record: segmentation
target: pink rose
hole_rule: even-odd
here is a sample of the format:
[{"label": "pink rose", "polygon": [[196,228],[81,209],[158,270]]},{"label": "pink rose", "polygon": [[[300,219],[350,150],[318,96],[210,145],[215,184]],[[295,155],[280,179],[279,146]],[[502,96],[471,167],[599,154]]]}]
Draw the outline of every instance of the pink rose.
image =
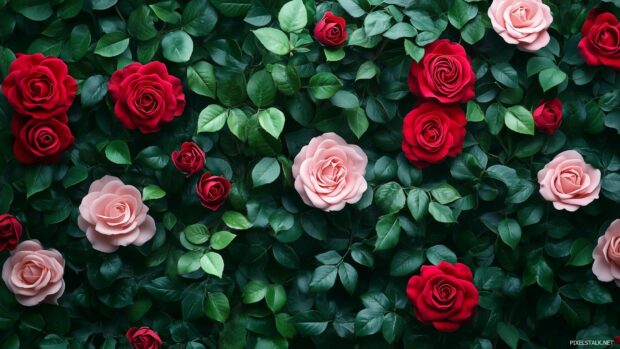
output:
[{"label": "pink rose", "polygon": [[592,258],[594,258],[594,262],[592,264],[592,271],[600,281],[608,282],[611,281],[615,281],[616,285],[620,286],[620,219],[615,219],[607,229],[604,235],[598,238],[598,244],[592,253]]},{"label": "pink rose", "polygon": [[559,154],[541,170],[538,173],[538,179],[540,186],[540,193],[545,200],[552,201],[555,208],[559,210],[576,211],[579,207],[587,205],[598,198],[601,187],[600,182],[601,174],[599,170],[586,163],[581,155],[572,149]]},{"label": "pink rose", "polygon": [[83,198],[79,208],[78,226],[85,232],[88,239],[96,250],[108,253],[116,251],[119,246],[127,246],[131,244],[141,246],[154,236],[156,229],[154,219],[147,214],[149,209],[142,201],[141,193],[134,186],[126,185],[118,178],[111,176],[105,176],[99,180],[94,181],[89,188],[89,193]]},{"label": "pink rose", "polygon": [[594,261],[593,260],[592,270],[596,277],[601,281],[605,282],[614,281],[620,288],[620,219],[615,219],[608,228],[603,236],[599,237],[597,245],[592,254]]},{"label": "pink rose", "polygon": [[21,304],[25,306],[34,306],[40,303],[48,303],[57,304],[57,300],[62,296],[65,288],[65,284],[63,278],[65,261],[60,253],[54,249],[45,250],[38,240],[29,240],[20,243],[5,262],[2,271],[2,278],[10,291],[15,294],[16,300]]},{"label": "pink rose", "polygon": [[544,47],[549,43],[550,37],[547,30],[553,22],[553,18],[549,7],[540,0],[494,0],[488,10],[488,15],[494,29],[507,43],[516,45],[520,50],[528,52],[534,52]]},{"label": "pink rose", "polygon": [[326,133],[312,139],[308,145],[304,146],[294,160],[292,171],[295,181],[295,187],[305,204],[327,211],[337,211],[343,209],[346,203],[355,203],[359,201],[367,188],[367,184],[364,178],[365,170],[368,160],[366,155],[361,148],[356,145],[347,144],[345,140],[334,133]]}]

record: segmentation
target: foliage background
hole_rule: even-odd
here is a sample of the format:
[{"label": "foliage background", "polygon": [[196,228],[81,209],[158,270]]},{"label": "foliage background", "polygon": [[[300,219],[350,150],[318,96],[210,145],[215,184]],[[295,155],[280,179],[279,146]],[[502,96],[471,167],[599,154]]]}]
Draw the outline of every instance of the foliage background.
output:
[{"label": "foliage background", "polygon": [[[618,144],[620,125],[620,75],[612,69],[587,67],[576,50],[582,24],[589,10],[600,6],[619,14],[619,1],[548,1],[554,17],[549,45],[535,54],[525,54],[508,45],[490,28],[485,0],[353,0],[292,2],[235,0],[148,1],[130,0],[1,0],[0,5],[0,72],[4,77],[16,51],[61,56],[80,85],[80,97],[68,114],[76,143],[57,166],[20,166],[13,158],[9,106],[0,98],[0,211],[14,213],[25,225],[26,235],[61,251],[68,263],[65,272],[67,289],[58,306],[20,307],[4,286],[0,286],[0,348],[127,348],[123,334],[130,326],[151,325],[171,348],[417,348],[568,347],[569,339],[610,339],[618,334],[618,286],[598,282],[591,272],[591,253],[597,238],[619,213],[620,183]],[[477,74],[476,100],[467,104],[468,132],[464,152],[457,158],[420,172],[407,162],[400,152],[402,118],[417,102],[407,90],[406,79],[411,59],[421,59],[423,47],[442,36],[465,45]],[[290,169],[293,156],[314,136],[330,130],[363,147],[370,160],[367,170],[369,189],[361,202],[333,214],[306,207],[293,189]],[[143,248],[127,247],[109,255],[94,251],[76,224],[77,208],[91,181],[109,173],[141,188],[158,226],[156,237]],[[182,79],[188,102],[184,115],[153,136],[127,132],[114,117],[106,86],[110,74],[132,61],[148,62],[165,61],[171,73]],[[473,269],[481,298],[475,319],[457,333],[443,335],[415,320],[404,292],[407,280],[423,263],[461,260]],[[602,198],[574,214],[557,211],[539,196],[535,173],[556,154],[564,149],[577,149],[603,173]],[[200,206],[194,191],[196,178],[185,179],[173,166],[168,155],[191,137],[207,152],[207,169],[232,179],[233,190],[227,205],[214,214]],[[327,9],[347,18],[349,38],[341,49],[328,51],[312,40],[310,29]],[[551,136],[534,133],[531,111],[541,100],[558,97],[565,103],[562,129]]]}]

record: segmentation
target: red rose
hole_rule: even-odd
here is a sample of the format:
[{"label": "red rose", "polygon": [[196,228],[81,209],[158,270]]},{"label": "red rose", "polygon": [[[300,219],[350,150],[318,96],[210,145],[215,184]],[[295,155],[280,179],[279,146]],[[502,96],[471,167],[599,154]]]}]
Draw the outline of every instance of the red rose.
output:
[{"label": "red rose", "polygon": [[32,117],[36,119],[45,119],[66,113],[73,103],[78,87],[74,78],[68,75],[68,68],[62,60],[54,57],[47,57],[38,53],[32,55],[18,54],[16,60],[10,65],[9,72],[2,84],[2,91],[11,106],[18,114]]},{"label": "red rose", "polygon": [[117,117],[125,127],[132,130],[137,128],[143,133],[151,133],[158,132],[162,125],[171,121],[182,114],[186,103],[180,79],[168,74],[166,66],[160,62],[151,62],[145,65],[138,63],[131,63],[121,70],[116,71],[111,77],[109,83],[109,92],[115,104],[114,111]]},{"label": "red rose", "polygon": [[453,105],[441,105],[434,102],[422,102],[404,117],[402,149],[406,157],[418,168],[423,168],[441,162],[447,156],[454,157],[462,151],[466,130],[466,116],[462,109]]},{"label": "red rose", "polygon": [[205,172],[196,185],[196,190],[202,205],[210,210],[215,211],[224,204],[231,188],[231,182],[224,177],[211,175],[211,173]]},{"label": "red rose", "polygon": [[10,251],[14,250],[18,243],[20,239],[22,232],[22,225],[17,218],[10,214],[2,214],[0,217],[0,251],[8,250]]},{"label": "red rose", "polygon": [[326,46],[335,47],[333,46],[338,46],[344,43],[347,37],[347,33],[345,28],[346,24],[345,19],[335,15],[331,12],[327,11],[316,25],[314,29],[314,37],[321,43]]},{"label": "red rose", "polygon": [[444,332],[452,332],[458,330],[464,322],[472,317],[479,300],[478,290],[472,282],[472,272],[465,264],[458,263],[452,264],[442,261],[436,266],[422,266],[420,274],[410,278],[407,287],[407,295],[414,308],[416,317],[421,323],[431,324],[438,330]]},{"label": "red rose", "polygon": [[171,156],[174,164],[177,169],[182,172],[187,173],[187,177],[188,177],[198,172],[203,168],[205,160],[205,154],[203,150],[195,143],[191,142],[184,142],[181,147],[180,151],[174,151]]},{"label": "red rose", "polygon": [[425,47],[425,54],[420,62],[412,62],[408,77],[408,84],[411,92],[418,97],[434,100],[443,103],[464,103],[474,98],[476,77],[471,64],[471,60],[464,49],[460,44],[451,42],[445,38],[434,42]]},{"label": "red rose", "polygon": [[559,128],[562,121],[562,101],[557,98],[550,101],[544,101],[540,103],[538,107],[534,110],[533,115],[534,121],[537,128],[546,133],[551,134],[555,132]]},{"label": "red rose", "polygon": [[74,138],[69,128],[66,124],[68,120],[66,113],[56,118],[51,118],[43,120],[14,116],[12,120],[12,131],[15,137],[14,148],[14,153],[17,160],[24,164],[43,163],[49,164],[57,162],[60,158],[63,152],[71,146],[74,142]]},{"label": "red rose", "polygon": [[602,9],[594,9],[589,14],[581,30],[582,38],[578,45],[578,49],[586,64],[593,66],[597,66],[602,65],[617,69],[620,69],[620,24],[615,15]]},{"label": "red rose", "polygon": [[130,343],[133,349],[159,349],[163,342],[156,332],[147,327],[142,327],[138,328],[134,327],[127,330],[126,337]]}]

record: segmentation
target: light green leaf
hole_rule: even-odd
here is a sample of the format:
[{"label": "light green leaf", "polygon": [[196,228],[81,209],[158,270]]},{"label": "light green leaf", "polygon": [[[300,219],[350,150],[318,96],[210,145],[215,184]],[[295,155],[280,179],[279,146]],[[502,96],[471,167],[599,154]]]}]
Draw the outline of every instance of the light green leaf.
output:
[{"label": "light green leaf", "polygon": [[117,32],[113,32],[104,35],[98,41],[94,52],[99,55],[103,57],[114,57],[119,55],[123,53],[128,47],[129,43],[129,39],[125,33]]},{"label": "light green leaf", "polygon": [[208,274],[217,276],[221,278],[223,273],[224,267],[224,261],[222,257],[219,253],[215,252],[208,252],[204,254],[200,260],[200,265],[203,270]]},{"label": "light green leaf", "polygon": [[161,41],[162,51],[163,56],[170,61],[177,63],[184,63],[189,61],[193,51],[194,45],[191,37],[183,31],[177,30],[166,34]]},{"label": "light green leaf", "polygon": [[197,131],[198,133],[207,132],[216,132],[222,129],[225,125],[228,114],[227,110],[223,107],[219,105],[215,104],[211,104],[202,110],[199,115],[198,120]]},{"label": "light green leaf", "polygon": [[290,45],[289,40],[285,33],[280,30],[273,28],[258,28],[260,29],[253,30],[253,32],[266,49],[278,55],[287,55],[290,51]]},{"label": "light green leaf", "polygon": [[160,199],[166,196],[166,192],[163,189],[156,185],[149,185],[143,188],[142,198],[143,196],[143,201]]},{"label": "light green leaf", "polygon": [[280,27],[286,32],[292,33],[296,33],[302,30],[306,26],[307,22],[307,13],[306,8],[302,0],[292,0],[283,5],[278,14],[278,19],[280,23]]},{"label": "light green leaf", "polygon": [[125,141],[118,140],[114,140],[107,145],[105,149],[105,155],[108,160],[116,164],[123,165],[127,165],[131,164],[131,157],[129,147]]}]

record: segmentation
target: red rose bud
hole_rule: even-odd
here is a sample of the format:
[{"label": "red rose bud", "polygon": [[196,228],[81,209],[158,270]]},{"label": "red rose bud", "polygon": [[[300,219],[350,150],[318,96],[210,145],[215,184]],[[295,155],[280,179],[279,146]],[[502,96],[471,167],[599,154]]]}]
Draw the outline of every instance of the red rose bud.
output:
[{"label": "red rose bud", "polygon": [[126,337],[130,343],[133,349],[159,349],[163,342],[156,332],[147,327],[142,327],[138,328],[134,327],[127,330]]},{"label": "red rose bud", "polygon": [[186,103],[180,79],[168,74],[165,64],[158,62],[151,62],[145,65],[138,63],[131,63],[121,70],[116,71],[111,77],[108,85],[111,98],[115,102],[114,111],[116,116],[125,127],[132,130],[138,128],[143,134],[159,132],[162,125],[171,121],[182,114]]},{"label": "red rose bud", "polygon": [[479,298],[478,290],[472,282],[472,271],[464,264],[459,263],[453,264],[442,261],[436,266],[422,266],[420,274],[410,278],[407,287],[407,295],[414,308],[416,317],[421,323],[433,325],[436,329],[442,332],[455,332],[467,321],[472,317],[478,304]]},{"label": "red rose bud", "polygon": [[412,62],[408,77],[409,90],[418,97],[443,103],[465,103],[475,97],[475,88],[476,76],[471,64],[471,60],[464,49],[460,44],[451,42],[446,39],[441,39],[430,44],[424,48],[425,54],[420,62]]},{"label": "red rose bud", "polygon": [[187,174],[187,177],[189,177],[196,173],[201,171],[204,165],[205,161],[205,154],[203,150],[195,143],[191,142],[184,142],[181,147],[180,151],[174,151],[171,155],[174,164],[177,169],[182,172]]},{"label": "red rose bud", "polygon": [[324,14],[322,19],[317,23],[314,29],[314,35],[315,39],[324,45],[332,47],[338,46],[344,43],[347,37],[346,27],[346,23],[344,18],[336,16],[331,12],[328,11]]},{"label": "red rose bud", "polygon": [[616,69],[620,69],[620,24],[617,17],[613,14],[602,9],[593,9],[589,14],[581,29],[582,37],[578,45],[578,49],[586,64],[593,66],[598,66],[602,65]]},{"label": "red rose bud", "polygon": [[16,60],[10,65],[8,74],[2,84],[2,92],[17,114],[38,119],[45,119],[65,114],[74,101],[78,88],[77,83],[74,78],[68,75],[68,68],[62,60],[54,57],[47,57],[38,53],[33,55],[18,54]]},{"label": "red rose bud", "polygon": [[460,107],[453,105],[443,105],[432,102],[422,102],[405,116],[402,130],[403,136],[402,149],[406,158],[418,168],[424,168],[441,162],[447,157],[454,157],[462,152],[463,145],[466,133],[466,115]]},{"label": "red rose bud", "polygon": [[15,115],[12,119],[12,131],[15,137],[14,148],[14,154],[17,160],[24,164],[43,163],[47,164],[58,162],[63,152],[71,146],[74,142],[74,138],[69,128],[66,124],[68,119],[65,113],[56,118],[40,119],[33,119]]},{"label": "red rose bud", "polygon": [[196,185],[196,190],[202,205],[210,210],[215,211],[225,203],[231,188],[231,182],[224,177],[211,175],[211,173],[205,172]]},{"label": "red rose bud", "polygon": [[534,120],[536,128],[537,128],[543,132],[550,134],[554,133],[560,126],[562,121],[562,101],[556,98],[550,101],[544,101],[540,103],[538,107],[534,110],[533,115]]},{"label": "red rose bud", "polygon": [[10,251],[14,250],[19,242],[22,232],[23,228],[21,222],[17,218],[10,214],[2,214],[0,217],[0,251],[8,250]]}]

